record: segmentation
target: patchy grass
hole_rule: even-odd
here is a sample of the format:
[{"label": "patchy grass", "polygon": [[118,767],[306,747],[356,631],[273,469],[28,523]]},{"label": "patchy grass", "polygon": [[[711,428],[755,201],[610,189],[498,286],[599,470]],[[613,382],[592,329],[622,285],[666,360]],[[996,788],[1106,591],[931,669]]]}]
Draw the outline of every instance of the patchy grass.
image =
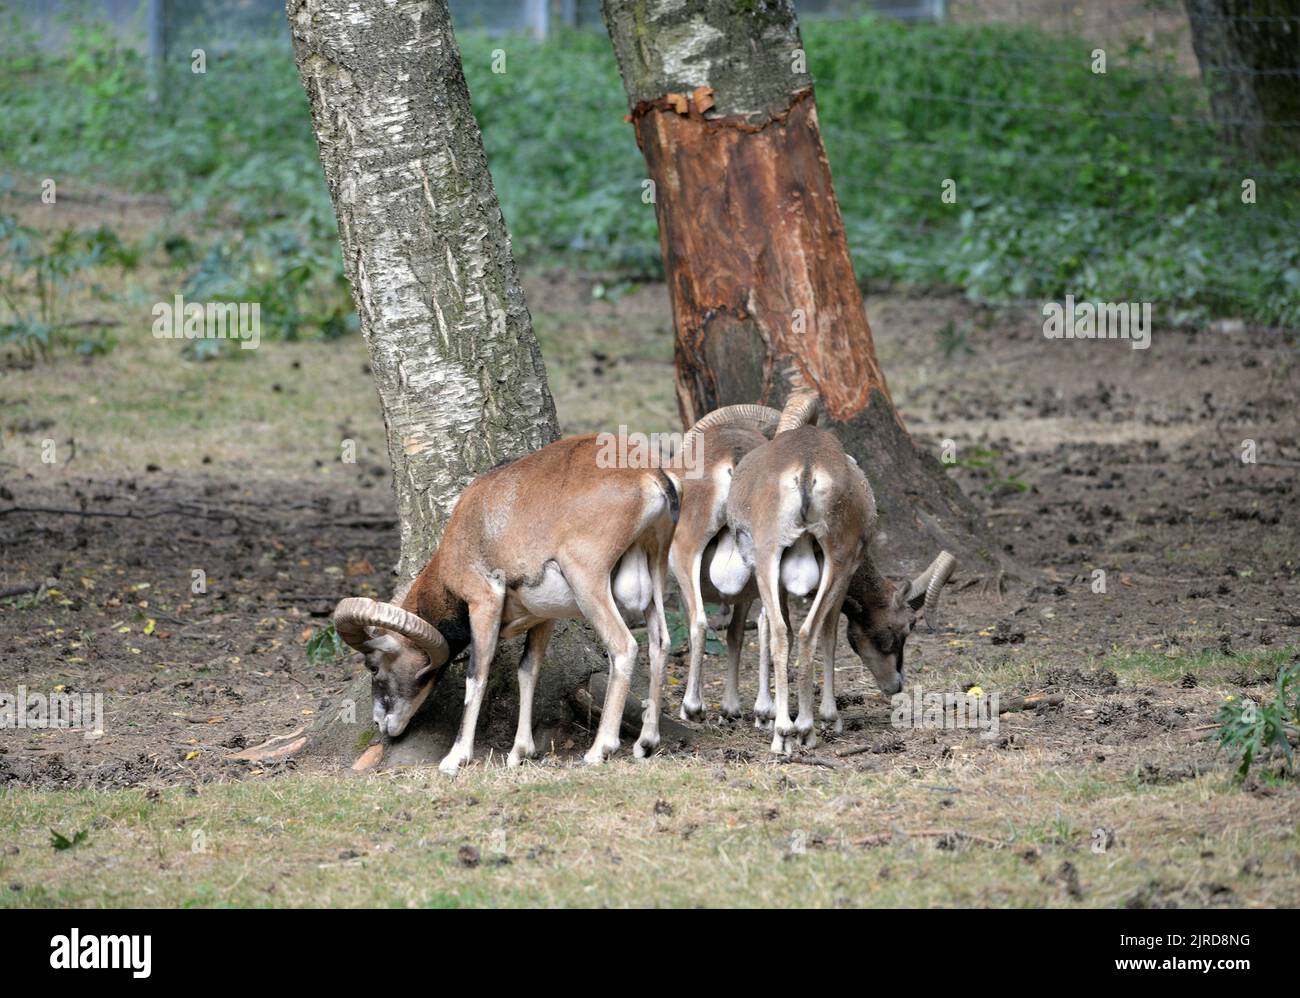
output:
[{"label": "patchy grass", "polygon": [[[360,778],[314,774],[165,791],[151,799],[142,792],[6,793],[0,797],[0,831],[12,846],[0,860],[0,906],[154,905],[607,906],[1108,905],[1170,903],[1286,904],[1300,897],[1300,844],[1295,805],[1246,794],[1221,773],[1167,786],[1136,788],[1128,778],[1055,771],[1044,793],[1027,780],[1018,759],[1007,766],[953,763],[939,772],[914,773],[903,764],[884,772],[838,772],[772,763],[724,767],[690,760],[618,761],[600,770],[542,765],[518,771],[478,767],[449,782],[432,771]],[[88,829],[88,841],[70,851],[50,846],[51,827],[66,835]],[[1115,837],[1104,851],[1092,851],[1096,828]]]},{"label": "patchy grass", "polygon": [[[340,464],[341,440],[355,439],[358,465],[388,469],[382,422],[363,341],[358,336],[327,342],[263,340],[257,350],[228,349],[220,360],[198,362],[183,358],[180,344],[151,337],[148,305],[117,302],[102,313],[119,324],[115,351],[86,361],[38,364],[6,382],[1,440],[6,459],[50,481],[72,473],[138,473],[153,465],[165,471],[200,471],[205,466],[240,468],[243,477],[294,477],[352,473]],[[612,431],[620,421],[641,433],[679,428],[672,378],[672,331],[662,287],[633,291],[606,305],[592,298],[590,282],[535,273],[526,278],[538,338],[548,362],[548,373],[564,432]],[[145,266],[143,275],[160,288],[158,300],[165,300],[165,272]],[[58,464],[42,463],[43,440],[54,439]]]},{"label": "patchy grass", "polygon": [[[1271,670],[1297,650],[1286,648],[1231,656],[1119,654],[1089,662],[1079,673],[1027,657],[945,670],[919,680],[928,689],[960,689],[970,678],[989,690],[1038,689],[1072,676],[1062,712],[1004,715],[999,741],[960,731],[890,730],[885,704],[874,698],[845,714],[850,731],[801,762],[777,762],[765,754],[766,737],[747,727],[706,726],[694,756],[664,756],[640,764],[623,756],[596,770],[553,756],[517,771],[483,760],[451,781],[430,768],[369,775],[308,771],[145,791],[4,791],[0,798],[0,906],[623,906],[1278,906],[1300,902],[1300,789],[1293,780],[1240,785],[1198,726],[1219,695],[1209,688],[1183,690],[1168,681],[1190,672],[1228,682]],[[1132,728],[1107,743],[1093,708],[1136,701],[1192,708],[1182,729]],[[882,735],[902,738],[897,752],[836,754]],[[1089,685],[1108,668],[1118,672],[1117,686]],[[75,848],[55,849],[53,833],[70,840],[87,833]]]},{"label": "patchy grass", "polygon": [[1244,654],[1229,654],[1208,650],[1190,654],[1176,652],[1124,651],[1105,658],[1100,665],[1113,670],[1122,677],[1138,681],[1176,682],[1188,675],[1194,676],[1200,684],[1213,684],[1233,686],[1254,685],[1270,682],[1282,666],[1300,654],[1300,647],[1287,646],[1274,649],[1260,649]]}]

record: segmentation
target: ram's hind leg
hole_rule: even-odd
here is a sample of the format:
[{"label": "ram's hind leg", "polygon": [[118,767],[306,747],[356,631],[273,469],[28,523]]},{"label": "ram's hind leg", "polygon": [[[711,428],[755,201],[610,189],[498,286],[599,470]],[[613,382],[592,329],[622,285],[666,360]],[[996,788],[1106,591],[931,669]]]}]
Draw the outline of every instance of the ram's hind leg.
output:
[{"label": "ram's hind leg", "polygon": [[760,609],[758,621],[759,645],[759,661],[757,674],[758,688],[754,708],[755,728],[764,729],[771,723],[774,714],[774,707],[771,695],[771,649],[770,636],[765,609]]},{"label": "ram's hind leg", "polygon": [[517,671],[519,691],[519,715],[515,740],[507,761],[509,766],[518,766],[523,759],[534,757],[536,750],[533,737],[531,718],[534,694],[540,665],[555,627],[555,620],[545,620],[531,628],[527,633],[525,649]]},{"label": "ram's hind leg", "polygon": [[838,606],[827,617],[823,628],[821,642],[824,660],[824,675],[819,716],[824,726],[829,727],[836,735],[843,732],[843,723],[838,712],[835,691],[835,656],[840,614]]},{"label": "ram's hind leg", "polygon": [[801,744],[806,747],[816,747],[817,739],[813,708],[817,643],[833,611],[837,612],[848,576],[836,570],[831,559],[827,558],[824,563],[818,590],[808,614],[798,632],[799,710],[795,725]]},{"label": "ram's hind leg", "polygon": [[661,709],[663,678],[666,661],[671,644],[664,608],[664,596],[667,578],[666,544],[663,555],[650,558],[650,567],[653,593],[651,605],[645,610],[647,625],[649,672],[648,702],[643,714],[641,731],[634,748],[636,758],[643,758],[653,753],[660,743],[659,723]]},{"label": "ram's hind leg", "polygon": [[778,754],[788,754],[794,746],[796,730],[789,717],[788,661],[789,655],[789,624],[786,601],[780,586],[779,574],[780,562],[779,557],[768,559],[767,564],[761,563],[756,567],[757,582],[768,623],[773,670],[775,681],[775,702],[771,751]]},{"label": "ram's hind leg", "polygon": [[611,566],[593,568],[575,561],[565,561],[561,568],[573,591],[579,608],[606,648],[610,662],[609,680],[601,716],[594,742],[584,758],[588,764],[598,764],[618,749],[622,715],[638,651],[637,642],[624,620],[612,593],[610,579]]},{"label": "ram's hind leg", "polygon": [[739,693],[739,665],[744,642],[744,635],[746,622],[752,601],[744,600],[733,605],[731,616],[727,631],[727,646],[728,666],[725,689],[721,705],[721,714],[725,719],[734,720],[741,716],[741,707]]}]

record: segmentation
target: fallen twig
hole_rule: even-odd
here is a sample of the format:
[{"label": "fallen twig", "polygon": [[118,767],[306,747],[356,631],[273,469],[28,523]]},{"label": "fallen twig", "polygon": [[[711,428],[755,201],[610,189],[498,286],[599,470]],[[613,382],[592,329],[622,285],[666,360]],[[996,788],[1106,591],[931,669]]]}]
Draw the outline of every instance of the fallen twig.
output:
[{"label": "fallen twig", "polygon": [[274,737],[259,745],[225,757],[233,761],[249,761],[254,762],[280,758],[292,754],[305,746],[307,740],[304,734],[306,727],[305,725],[288,734]]},{"label": "fallen twig", "polygon": [[1005,704],[999,704],[999,713],[1003,713],[1037,709],[1041,707],[1059,706],[1064,703],[1064,695],[1058,694],[1050,695],[1043,693],[1014,698]]},{"label": "fallen twig", "polygon": [[813,766],[828,768],[838,768],[838,763],[833,760],[824,757],[803,755],[799,756],[780,757],[778,761],[784,764],[793,764]]},{"label": "fallen twig", "polygon": [[892,740],[894,741],[877,742],[848,747],[836,751],[836,756],[842,758],[870,752],[880,754],[887,754],[901,751],[903,747],[901,740]]},{"label": "fallen twig", "polygon": [[63,328],[67,329],[78,328],[107,328],[120,327],[123,323],[119,320],[96,318],[77,320],[58,324]]},{"label": "fallen twig", "polygon": [[1009,844],[1005,841],[978,835],[959,830],[947,829],[925,829],[912,831],[904,831],[905,835],[919,837],[969,841],[999,849],[1004,848]]},{"label": "fallen twig", "polygon": [[0,599],[39,591],[46,584],[42,581],[33,581],[31,582],[21,583],[0,589]]}]

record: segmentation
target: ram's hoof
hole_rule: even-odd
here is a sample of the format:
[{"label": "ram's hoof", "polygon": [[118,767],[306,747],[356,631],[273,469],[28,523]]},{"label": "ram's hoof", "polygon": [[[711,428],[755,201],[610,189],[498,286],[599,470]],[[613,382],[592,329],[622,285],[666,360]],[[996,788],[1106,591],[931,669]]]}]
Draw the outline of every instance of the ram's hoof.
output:
[{"label": "ram's hoof", "polygon": [[652,736],[642,735],[635,744],[634,749],[634,756],[639,759],[643,759],[653,755],[660,743],[660,736],[656,733]]},{"label": "ram's hoof", "polygon": [[599,742],[595,743],[584,756],[584,762],[588,765],[600,765],[619,748],[619,743],[617,739],[603,745]]}]

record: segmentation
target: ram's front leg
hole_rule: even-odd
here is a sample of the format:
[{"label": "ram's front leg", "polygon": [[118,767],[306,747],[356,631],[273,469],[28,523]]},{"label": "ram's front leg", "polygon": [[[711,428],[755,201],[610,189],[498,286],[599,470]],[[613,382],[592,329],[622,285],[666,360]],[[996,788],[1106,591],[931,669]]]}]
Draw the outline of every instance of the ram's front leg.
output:
[{"label": "ram's front leg", "polygon": [[670,644],[661,598],[657,593],[655,602],[647,611],[647,638],[649,661],[649,675],[648,698],[642,717],[642,728],[634,748],[635,758],[645,758],[653,754],[660,742],[659,724],[661,709],[663,675]]},{"label": "ram's front leg", "polygon": [[833,610],[838,611],[839,594],[838,577],[831,559],[827,558],[823,567],[818,590],[808,614],[798,632],[799,686],[798,690],[799,710],[795,723],[799,740],[804,747],[816,747],[817,741],[813,709],[817,647],[819,639]]},{"label": "ram's front leg", "polygon": [[497,572],[485,577],[482,590],[468,601],[471,631],[471,654],[467,670],[465,704],[460,731],[451,749],[441,762],[439,768],[443,773],[454,774],[460,766],[472,761],[476,728],[499,632],[505,593],[504,581]]}]

